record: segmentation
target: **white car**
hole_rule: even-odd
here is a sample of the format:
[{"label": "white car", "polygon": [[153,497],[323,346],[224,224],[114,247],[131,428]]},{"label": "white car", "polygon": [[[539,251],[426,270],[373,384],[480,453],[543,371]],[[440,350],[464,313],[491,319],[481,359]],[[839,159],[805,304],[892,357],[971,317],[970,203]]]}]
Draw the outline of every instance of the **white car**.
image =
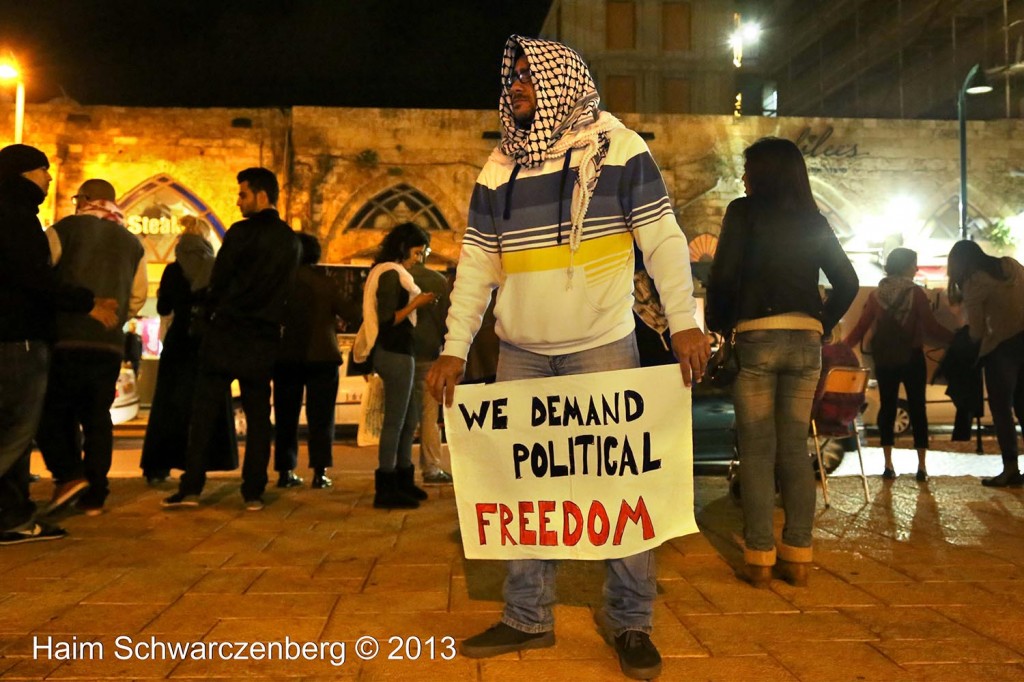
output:
[{"label": "white car", "polygon": [[[928,381],[925,392],[927,417],[930,428],[934,426],[950,426],[955,423],[956,409],[951,399],[945,393],[947,386],[943,384],[931,384],[938,361],[942,358],[943,350],[938,348],[931,348],[926,345],[925,350],[927,362]],[[877,382],[873,377],[869,382],[865,397],[866,406],[862,418],[865,425],[877,426],[877,416],[880,404]],[[908,405],[904,388],[901,383],[893,432],[896,436],[911,432]],[[991,425],[992,421],[988,407],[987,398],[983,402],[983,414],[981,419],[982,425]]]}]

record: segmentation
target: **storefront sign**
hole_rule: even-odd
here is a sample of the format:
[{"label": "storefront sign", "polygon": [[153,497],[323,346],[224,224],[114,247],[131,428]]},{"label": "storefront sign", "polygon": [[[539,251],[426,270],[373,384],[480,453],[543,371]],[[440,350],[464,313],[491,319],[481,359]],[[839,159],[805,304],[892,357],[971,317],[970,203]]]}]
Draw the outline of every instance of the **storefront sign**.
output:
[{"label": "storefront sign", "polygon": [[795,142],[805,157],[814,159],[820,157],[854,159],[868,154],[859,151],[857,143],[849,144],[839,144],[831,140],[835,129],[828,125],[822,133],[813,132],[811,127],[805,127],[800,133]]},{"label": "storefront sign", "polygon": [[139,215],[131,215],[126,218],[127,229],[134,234],[146,236],[151,235],[178,235],[183,231],[183,227],[179,223],[176,214],[169,217],[156,217],[152,218]]}]

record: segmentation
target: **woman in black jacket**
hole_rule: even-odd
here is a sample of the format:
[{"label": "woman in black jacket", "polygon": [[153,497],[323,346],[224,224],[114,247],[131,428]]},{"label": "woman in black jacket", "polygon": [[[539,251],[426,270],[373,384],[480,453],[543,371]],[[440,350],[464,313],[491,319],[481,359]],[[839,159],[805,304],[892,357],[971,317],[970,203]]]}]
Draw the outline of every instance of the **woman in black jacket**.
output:
[{"label": "woman in black jacket", "polygon": [[[763,138],[746,149],[744,181],[747,197],[734,200],[727,209],[708,285],[708,322],[711,329],[726,336],[734,330],[740,370],[733,388],[740,456],[745,566],[739,576],[757,587],[767,587],[777,558],[772,522],[777,474],[786,514],[776,572],[789,583],[804,587],[812,555],[811,544],[816,496],[814,474],[806,445],[810,415],[821,364],[821,338],[837,323],[855,297],[859,285],[856,273],[825,218],[817,211],[802,154],[793,142],[776,138]],[[824,272],[833,288],[823,303],[818,287],[819,270]]]},{"label": "woman in black jacket", "polygon": [[338,287],[328,276],[316,268],[323,251],[315,235],[300,233],[301,254],[300,265],[286,310],[283,335],[274,370],[275,468],[279,473],[278,488],[298,487],[303,481],[293,473],[298,461],[298,428],[304,393],[307,422],[309,466],[313,471],[312,488],[321,489],[332,487],[332,482],[325,471],[333,465],[333,446],[335,430],[335,412],[339,382],[339,366],[343,363],[337,340],[337,328],[345,303]]}]

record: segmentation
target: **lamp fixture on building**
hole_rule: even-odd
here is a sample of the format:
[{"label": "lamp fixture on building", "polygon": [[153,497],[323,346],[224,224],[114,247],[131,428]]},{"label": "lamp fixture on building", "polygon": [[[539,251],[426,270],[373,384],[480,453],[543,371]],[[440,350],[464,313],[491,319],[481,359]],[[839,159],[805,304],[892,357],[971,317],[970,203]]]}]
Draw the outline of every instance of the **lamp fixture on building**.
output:
[{"label": "lamp fixture on building", "polygon": [[967,194],[967,151],[966,118],[966,101],[967,95],[985,94],[993,90],[992,86],[988,84],[985,74],[981,69],[979,64],[975,64],[968,72],[959,93],[957,106],[959,127],[960,157],[960,168],[959,223],[961,239],[968,239],[967,215],[968,211]]},{"label": "lamp fixture on building", "polygon": [[23,137],[24,107],[25,101],[25,90],[21,72],[13,58],[8,59],[0,62],[0,80],[12,81],[16,81],[15,125],[14,138],[14,142],[21,144]]},{"label": "lamp fixture on building", "polygon": [[734,30],[729,39],[729,43],[733,53],[733,63],[736,68],[742,67],[743,51],[744,45],[754,45],[760,37],[761,29],[758,24],[748,22],[746,23],[742,22],[740,13],[734,13]]}]

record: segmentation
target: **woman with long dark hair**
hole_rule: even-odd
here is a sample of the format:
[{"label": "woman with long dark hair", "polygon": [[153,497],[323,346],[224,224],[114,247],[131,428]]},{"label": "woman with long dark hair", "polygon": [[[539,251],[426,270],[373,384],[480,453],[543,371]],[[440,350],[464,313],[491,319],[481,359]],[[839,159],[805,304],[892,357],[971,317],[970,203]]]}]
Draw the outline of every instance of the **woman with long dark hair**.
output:
[{"label": "woman with long dark hair", "polygon": [[1019,467],[1017,434],[1013,414],[1024,425],[1024,417],[1019,410],[1023,407],[1017,393],[1024,390],[1024,267],[1015,259],[1008,257],[999,258],[985,254],[975,242],[960,241],[953,245],[948,257],[949,296],[951,301],[961,299],[966,313],[970,338],[980,344],[978,355],[983,368],[989,404],[1003,460],[1003,471],[997,476],[983,479],[981,484],[991,487],[1021,487],[1024,483]]},{"label": "woman with long dark hair", "polygon": [[[870,297],[856,325],[844,343],[855,347],[871,328],[876,329],[872,344],[875,374],[878,384],[880,403],[877,420],[884,460],[883,479],[894,481],[896,474],[892,459],[892,451],[895,440],[894,431],[900,383],[904,386],[915,448],[918,455],[917,481],[923,483],[928,481],[926,458],[929,439],[926,399],[927,370],[923,347],[926,335],[948,346],[954,335],[936,319],[924,290],[912,281],[918,269],[918,257],[916,251],[900,247],[892,250],[887,257],[884,270],[886,274]],[[882,321],[890,317],[903,331],[902,338],[885,338],[879,331]],[[905,354],[895,349],[883,354],[883,344],[898,345],[905,341]]]},{"label": "woman with long dark hair", "polygon": [[355,359],[361,363],[372,352],[374,370],[381,376],[384,388],[384,415],[379,446],[379,465],[375,475],[375,491],[374,506],[378,508],[416,508],[428,495],[415,484],[411,448],[421,409],[413,389],[415,366],[415,347],[412,333],[417,309],[434,302],[435,294],[420,292],[407,268],[425,258],[430,238],[423,229],[412,223],[403,223],[391,230],[383,239],[364,288],[363,311],[364,318],[353,352]]},{"label": "woman with long dark hair", "polygon": [[[762,138],[745,150],[744,184],[747,196],[731,202],[726,212],[708,286],[708,324],[712,330],[727,336],[733,333],[740,370],[733,388],[741,467],[740,472],[744,526],[744,566],[737,575],[757,587],[767,587],[774,571],[792,585],[805,586],[810,561],[816,492],[814,474],[807,447],[810,414],[821,365],[821,337],[831,331],[854,299],[859,285],[855,271],[829,225],[815,205],[802,154],[793,142],[777,138]],[[776,549],[772,523],[777,476],[786,514],[781,545]],[[824,272],[833,289],[823,301],[819,291],[819,270]]]}]

